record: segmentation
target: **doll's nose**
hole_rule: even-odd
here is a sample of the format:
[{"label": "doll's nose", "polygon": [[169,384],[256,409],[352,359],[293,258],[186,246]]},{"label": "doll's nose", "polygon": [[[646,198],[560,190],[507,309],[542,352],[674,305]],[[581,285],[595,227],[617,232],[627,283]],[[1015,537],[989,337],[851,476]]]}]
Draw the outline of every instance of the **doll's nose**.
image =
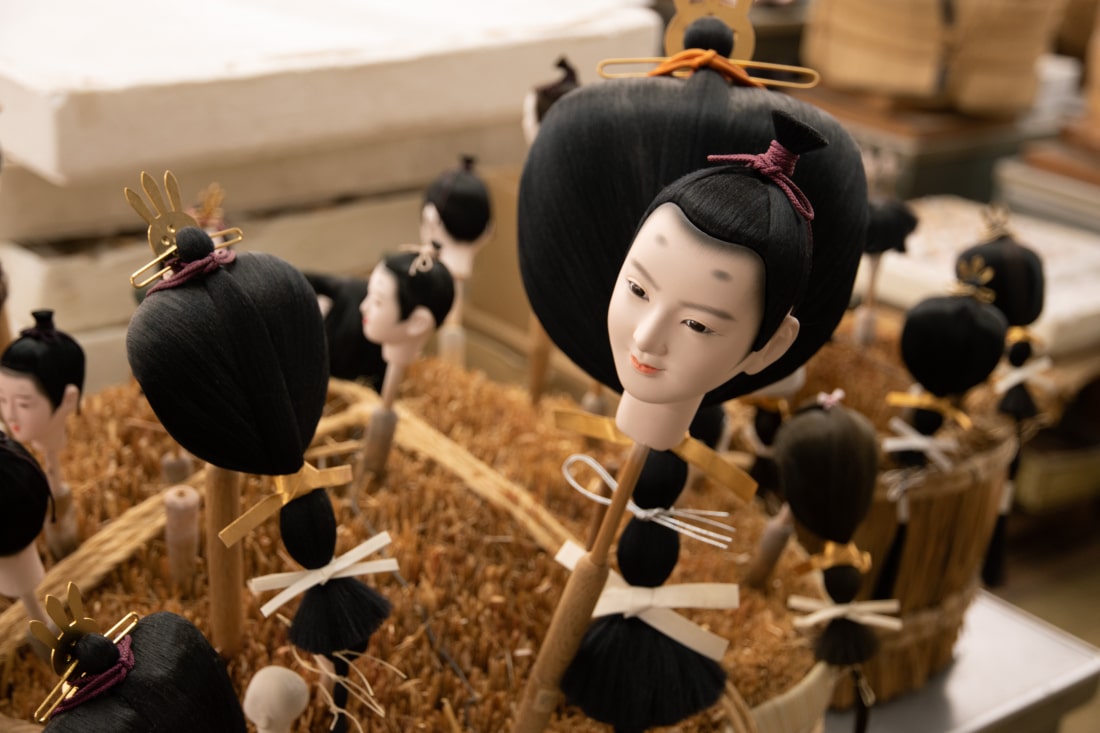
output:
[{"label": "doll's nose", "polygon": [[633,336],[636,347],[647,354],[662,355],[666,353],[667,349],[663,335],[663,330],[660,317],[655,313],[647,315],[641,319],[635,329]]}]

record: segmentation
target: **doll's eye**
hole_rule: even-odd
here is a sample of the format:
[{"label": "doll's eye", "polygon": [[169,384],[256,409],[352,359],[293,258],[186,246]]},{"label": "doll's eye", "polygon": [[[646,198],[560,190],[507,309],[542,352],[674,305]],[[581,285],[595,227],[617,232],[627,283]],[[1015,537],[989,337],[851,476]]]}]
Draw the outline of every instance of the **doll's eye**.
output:
[{"label": "doll's eye", "polygon": [[627,281],[630,292],[634,295],[644,300],[648,300],[648,295],[644,288],[637,283],[636,281],[628,279]]},{"label": "doll's eye", "polygon": [[712,334],[716,332],[702,323],[692,319],[685,319],[682,323],[695,332],[703,334]]}]

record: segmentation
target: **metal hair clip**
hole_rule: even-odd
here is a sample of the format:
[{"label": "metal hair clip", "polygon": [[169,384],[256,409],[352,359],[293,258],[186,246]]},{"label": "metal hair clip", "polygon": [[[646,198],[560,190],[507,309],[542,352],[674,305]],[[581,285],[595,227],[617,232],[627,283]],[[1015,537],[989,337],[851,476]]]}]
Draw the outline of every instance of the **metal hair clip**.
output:
[{"label": "metal hair clip", "polygon": [[960,295],[972,297],[986,304],[992,303],[996,298],[996,292],[986,286],[992,281],[995,275],[993,268],[987,265],[981,255],[975,255],[969,259],[958,262],[956,268],[958,281],[953,284],[951,291],[951,295]]},{"label": "metal hair clip", "polygon": [[[177,179],[169,170],[164,173],[164,186],[171,208],[167,207],[155,181],[146,171],[141,172],[142,187],[151,202],[156,214],[151,211],[139,194],[129,187],[124,188],[125,197],[137,214],[149,225],[147,237],[154,256],[153,260],[130,275],[130,284],[136,288],[143,288],[171,270],[170,266],[160,267],[176,253],[176,233],[186,227],[199,227],[197,220],[183,210]],[[233,227],[210,234],[212,238],[233,236],[215,247],[219,249],[238,243],[244,238],[240,228]],[[158,267],[156,272],[140,282],[135,282],[139,276]]]},{"label": "metal hair clip", "polygon": [[[767,86],[781,88],[809,89],[815,87],[820,81],[820,73],[806,67],[738,59],[719,59],[723,63],[746,69],[755,69],[787,72],[797,76],[796,80],[782,79],[754,76],[748,77],[754,82]],[[604,59],[597,64],[597,72],[605,79],[644,77],[650,75],[644,71],[615,72],[605,71],[608,66],[633,65],[653,65],[654,67],[674,61],[676,57],[629,57]],[[687,75],[695,64],[685,61],[683,70],[674,72],[674,75]]]},{"label": "metal hair clip", "polygon": [[[62,677],[34,713],[34,720],[39,723],[46,723],[56,708],[78,689],[69,682],[80,661],[72,657],[72,650],[75,643],[80,637],[90,633],[100,633],[100,628],[95,620],[85,615],[83,600],[79,588],[71,581],[67,588],[67,606],[55,596],[47,595],[45,604],[48,615],[60,630],[56,637],[46,624],[36,620],[30,621],[30,632],[51,650],[50,659],[55,672]],[[135,612],[130,612],[102,635],[115,644],[133,629],[139,618]]]},{"label": "metal hair clip", "polygon": [[434,265],[436,257],[441,247],[437,242],[433,241],[423,245],[404,245],[398,249],[402,251],[415,252],[417,255],[410,264],[408,271],[408,275],[412,277],[420,273],[430,272]]}]

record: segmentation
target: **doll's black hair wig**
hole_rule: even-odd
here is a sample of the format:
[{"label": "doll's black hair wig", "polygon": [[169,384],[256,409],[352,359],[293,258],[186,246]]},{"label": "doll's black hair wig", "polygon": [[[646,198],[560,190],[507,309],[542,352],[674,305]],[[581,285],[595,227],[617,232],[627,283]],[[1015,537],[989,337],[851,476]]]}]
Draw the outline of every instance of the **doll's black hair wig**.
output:
[{"label": "doll's black hair wig", "polygon": [[[1038,319],[1043,309],[1045,293],[1043,261],[1034,250],[1021,244],[1009,235],[1002,235],[990,241],[978,244],[968,248],[959,254],[956,263],[956,273],[959,278],[972,284],[986,287],[994,294],[992,305],[1002,312],[1010,326],[1026,326]],[[986,281],[970,279],[964,272],[969,264],[975,262],[976,257],[987,269],[992,278]]]},{"label": "doll's black hair wig", "polygon": [[381,385],[386,366],[381,354],[381,346],[366,339],[363,332],[362,317],[359,309],[368,292],[368,281],[363,278],[338,276],[329,274],[306,272],[305,276],[317,294],[329,298],[332,304],[330,310],[324,318],[325,331],[328,348],[330,376],[347,380],[366,379],[376,390]]},{"label": "doll's black hair wig", "polygon": [[[131,319],[125,342],[131,369],[163,426],[187,451],[219,467],[242,472],[270,475],[293,474],[299,470],[324,406],[329,374],[323,323],[312,286],[297,269],[277,257],[260,253],[243,253],[230,263],[176,287],[150,293]],[[200,229],[186,228],[176,238],[191,230],[204,236]]]},{"label": "doll's black hair wig", "polygon": [[[197,628],[181,616],[167,612],[158,612],[140,619],[129,635],[134,664],[124,679],[100,694],[64,712],[55,713],[44,729],[44,733],[149,733],[191,733],[195,731],[214,733],[245,733],[246,725],[237,695],[221,658]],[[75,655],[81,659],[79,645]]]},{"label": "doll's black hair wig", "polygon": [[34,541],[41,530],[45,519],[51,494],[47,478],[35,458],[18,442],[0,431],[0,484],[3,488],[3,510],[0,514],[0,557],[13,555],[23,550]]}]

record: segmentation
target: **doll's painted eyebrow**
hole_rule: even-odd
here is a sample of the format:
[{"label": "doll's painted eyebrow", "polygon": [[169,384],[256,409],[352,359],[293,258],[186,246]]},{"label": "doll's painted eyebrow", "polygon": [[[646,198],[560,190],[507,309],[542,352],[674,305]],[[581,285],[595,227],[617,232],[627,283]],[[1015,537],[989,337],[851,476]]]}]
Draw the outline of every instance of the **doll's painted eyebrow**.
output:
[{"label": "doll's painted eyebrow", "polygon": [[703,304],[685,301],[680,301],[680,305],[686,308],[698,310],[726,320],[736,321],[733,315],[726,311],[708,306]]},{"label": "doll's painted eyebrow", "polygon": [[634,258],[630,258],[630,263],[648,280],[650,285],[655,291],[659,291],[660,289],[651,274]]}]

